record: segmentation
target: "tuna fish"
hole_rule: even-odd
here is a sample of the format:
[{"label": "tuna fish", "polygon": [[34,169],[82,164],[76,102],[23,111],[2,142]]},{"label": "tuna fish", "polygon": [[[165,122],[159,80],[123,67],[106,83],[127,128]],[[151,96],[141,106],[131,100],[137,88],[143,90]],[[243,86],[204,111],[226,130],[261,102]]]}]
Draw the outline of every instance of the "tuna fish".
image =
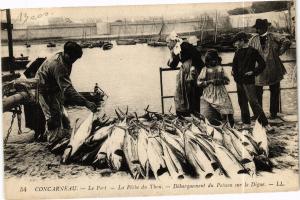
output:
[{"label": "tuna fish", "polygon": [[228,176],[232,178],[237,176],[238,174],[247,172],[243,166],[226,148],[215,142],[214,143],[214,147],[216,156],[217,156],[220,161],[221,164],[227,175]]},{"label": "tuna fish", "polygon": [[219,144],[222,144],[223,142],[223,137],[222,133],[209,123],[208,120],[206,120],[205,123],[207,135],[212,137],[215,141],[219,142]]},{"label": "tuna fish", "polygon": [[140,164],[141,162],[142,169],[143,169],[145,174],[147,173],[148,153],[147,154],[148,138],[148,134],[146,130],[142,128],[140,128],[138,134],[137,147],[138,153],[138,157]]},{"label": "tuna fish", "polygon": [[159,140],[160,140],[158,136],[152,137],[154,136],[152,136],[148,138],[147,154],[149,161],[149,165],[156,179],[161,180],[165,180],[170,178],[170,177],[163,155],[164,155],[162,146]]},{"label": "tuna fish", "polygon": [[236,159],[240,161],[241,159],[242,161],[242,157],[241,156],[237,151],[234,146],[232,142],[231,132],[227,129],[226,128],[223,132],[223,142],[224,146]]},{"label": "tuna fish", "polygon": [[89,152],[84,154],[81,159],[80,158],[81,163],[88,164],[92,164],[95,159],[96,156],[101,146],[102,145],[98,145],[98,146],[94,148],[95,149]]},{"label": "tuna fish", "polygon": [[124,140],[124,144],[123,149],[126,160],[127,163],[130,171],[131,176],[135,179],[137,179],[141,176],[145,177],[145,173],[144,175],[143,173],[142,167],[139,161],[138,154],[137,143],[138,145],[137,138],[132,137],[129,133],[130,132],[127,132]]},{"label": "tuna fish", "polygon": [[193,123],[192,123],[190,127],[190,129],[193,133],[198,134],[203,134],[197,126]]},{"label": "tuna fish", "polygon": [[59,154],[63,153],[65,149],[68,145],[70,141],[71,140],[66,138],[64,139],[59,143],[54,146],[51,150],[51,152],[55,154]]},{"label": "tuna fish", "polygon": [[203,148],[201,148],[195,139],[192,132],[188,130],[185,133],[185,150],[187,159],[189,162],[195,169],[198,175],[199,176],[207,179],[212,177],[213,176],[214,170],[212,166],[212,162],[205,152]]},{"label": "tuna fish", "polygon": [[117,125],[109,136],[107,140],[108,140],[109,144],[107,148],[107,155],[109,162],[109,163],[114,170],[119,170],[121,167],[124,160],[124,155],[123,148],[124,140],[126,132],[127,127],[126,123],[126,119],[125,118],[122,122]]},{"label": "tuna fish", "polygon": [[89,143],[100,142],[106,139],[111,132],[112,132],[114,125],[112,124],[113,125],[109,125],[101,128],[97,130],[94,134],[87,138],[85,142],[88,144]]},{"label": "tuna fish", "polygon": [[167,166],[168,170],[170,174],[173,179],[183,179],[184,177],[184,175],[182,167],[178,159],[167,143],[162,140],[161,139],[161,143],[163,148],[164,159]]},{"label": "tuna fish", "polygon": [[[252,175],[256,174],[256,170],[255,165],[253,161],[254,156],[251,156],[249,152],[245,149],[245,147],[239,139],[233,132],[230,136],[231,136],[231,139],[233,146],[238,154],[239,154],[240,160],[239,160],[241,164],[245,167],[249,174]],[[225,127],[223,128],[230,132],[230,130]]]},{"label": "tuna fish", "polygon": [[184,146],[184,142],[179,136],[171,134],[167,132],[162,130],[161,132],[161,136],[162,140],[167,143],[169,147],[173,152],[181,163],[185,163],[186,162],[185,157]]},{"label": "tuna fish", "polygon": [[257,143],[260,149],[261,148],[265,153],[267,157],[269,155],[268,140],[266,132],[266,130],[256,119],[255,127],[254,125],[253,132],[253,137],[254,139]]},{"label": "tuna fish", "polygon": [[106,168],[108,165],[108,163],[107,150],[109,143],[110,145],[110,141],[108,139],[104,141],[99,150],[97,153],[97,154],[93,163],[95,165],[99,168]]},{"label": "tuna fish", "polygon": [[[237,137],[240,142],[242,142],[242,143],[244,147],[249,153],[249,154],[253,156],[258,154],[257,149],[251,142],[249,139],[250,136],[246,130],[245,132],[245,130],[241,132],[235,129],[229,128],[229,130],[233,133],[235,137]],[[247,137],[248,134],[249,137]]]},{"label": "tuna fish", "polygon": [[70,141],[67,147],[64,152],[63,156],[62,157],[62,163],[67,163],[74,155],[84,143],[87,138],[90,135],[92,126],[93,118],[94,114],[92,113],[90,113],[86,120],[80,125],[78,129],[74,128],[73,130],[74,130],[71,135]]}]

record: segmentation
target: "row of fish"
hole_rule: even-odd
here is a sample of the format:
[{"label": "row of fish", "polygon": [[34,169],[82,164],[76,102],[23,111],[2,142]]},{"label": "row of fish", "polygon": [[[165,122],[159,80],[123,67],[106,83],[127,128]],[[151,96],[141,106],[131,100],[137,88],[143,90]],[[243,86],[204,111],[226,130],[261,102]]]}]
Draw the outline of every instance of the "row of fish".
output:
[{"label": "row of fish", "polygon": [[240,174],[256,175],[261,170],[272,171],[272,164],[268,157],[268,144],[266,130],[257,121],[255,125],[252,133],[237,130],[226,125],[214,126],[204,119],[195,117],[185,118],[180,119],[173,115],[163,115],[158,113],[150,112],[146,109],[146,113],[139,117],[135,114],[128,114],[128,109],[126,112],[116,111],[118,118],[107,118],[104,114],[101,118],[99,115],[91,113],[80,126],[77,119],[70,138],[67,138],[52,146],[51,151],[58,154],[62,154],[62,163],[66,164],[72,162],[91,165],[97,168],[109,168],[114,171],[124,170],[129,172],[134,179],[144,178],[142,179],[154,178],[159,180],[176,179],[181,179],[187,176],[207,179],[216,176],[234,177]]}]

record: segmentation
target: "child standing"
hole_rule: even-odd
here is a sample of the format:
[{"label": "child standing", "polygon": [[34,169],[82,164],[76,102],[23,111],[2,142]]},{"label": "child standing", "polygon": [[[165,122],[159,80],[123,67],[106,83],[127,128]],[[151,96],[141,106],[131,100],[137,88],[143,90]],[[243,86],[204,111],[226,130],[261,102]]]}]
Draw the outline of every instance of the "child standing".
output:
[{"label": "child standing", "polygon": [[210,123],[217,125],[217,121],[227,120],[232,128],[234,124],[233,111],[232,104],[228,93],[225,87],[229,82],[229,78],[225,75],[224,70],[221,64],[222,59],[219,56],[217,50],[211,49],[213,50],[208,50],[205,56],[205,67],[201,71],[200,75],[198,77],[197,83],[199,87],[203,88],[203,93],[200,101],[200,107],[201,105],[200,111],[203,116],[207,118]]}]

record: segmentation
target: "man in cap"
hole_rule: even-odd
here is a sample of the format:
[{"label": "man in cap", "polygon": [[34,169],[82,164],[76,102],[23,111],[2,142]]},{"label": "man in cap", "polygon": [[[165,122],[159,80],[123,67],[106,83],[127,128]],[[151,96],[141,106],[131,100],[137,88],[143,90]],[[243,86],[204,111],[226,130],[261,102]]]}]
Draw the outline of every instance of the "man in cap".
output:
[{"label": "man in cap", "polygon": [[93,112],[97,111],[97,106],[93,103],[87,100],[77,92],[74,88],[70,79],[71,72],[73,63],[82,56],[82,49],[77,43],[73,42],[66,42],[64,46],[64,51],[57,53],[52,57],[46,60],[37,71],[36,76],[40,81],[40,90],[39,103],[43,112],[44,116],[46,120],[46,129],[45,133],[47,137],[47,141],[51,143],[55,143],[64,137],[69,133],[70,128],[70,123],[63,105],[66,98],[70,99],[75,105],[85,106]]},{"label": "man in cap", "polygon": [[280,81],[284,78],[282,77],[286,74],[286,70],[279,57],[281,55],[288,49],[291,43],[287,38],[277,38],[273,33],[268,32],[268,27],[272,24],[266,19],[257,19],[255,25],[253,26],[256,30],[257,34],[254,35],[249,41],[249,46],[251,46],[257,50],[263,58],[266,64],[266,66],[262,73],[257,76],[255,82],[256,86],[256,90],[258,101],[262,107],[263,86],[269,86],[270,90],[270,119],[275,119],[279,110],[280,86]]},{"label": "man in cap", "polygon": [[241,113],[241,117],[243,124],[243,128],[247,129],[250,128],[251,121],[250,118],[250,114],[248,104],[249,102],[255,117],[265,128],[266,126],[267,131],[273,131],[273,129],[268,123],[268,121],[262,108],[258,101],[256,94],[255,81],[255,77],[262,73],[266,66],[264,60],[257,50],[252,47],[248,46],[248,35],[244,32],[239,32],[233,39],[234,46],[237,48],[233,60],[232,70],[232,74],[236,83],[237,88],[238,102],[240,107]]}]

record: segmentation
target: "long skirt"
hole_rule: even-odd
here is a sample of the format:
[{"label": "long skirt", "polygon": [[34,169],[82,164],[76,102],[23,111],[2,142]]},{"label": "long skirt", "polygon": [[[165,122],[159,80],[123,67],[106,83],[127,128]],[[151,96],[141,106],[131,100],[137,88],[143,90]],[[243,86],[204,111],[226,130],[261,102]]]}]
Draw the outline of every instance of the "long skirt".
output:
[{"label": "long skirt", "polygon": [[210,124],[215,125],[220,125],[221,120],[222,122],[222,117],[220,113],[205,100],[203,99],[201,99],[200,102],[200,113],[208,120]]}]

